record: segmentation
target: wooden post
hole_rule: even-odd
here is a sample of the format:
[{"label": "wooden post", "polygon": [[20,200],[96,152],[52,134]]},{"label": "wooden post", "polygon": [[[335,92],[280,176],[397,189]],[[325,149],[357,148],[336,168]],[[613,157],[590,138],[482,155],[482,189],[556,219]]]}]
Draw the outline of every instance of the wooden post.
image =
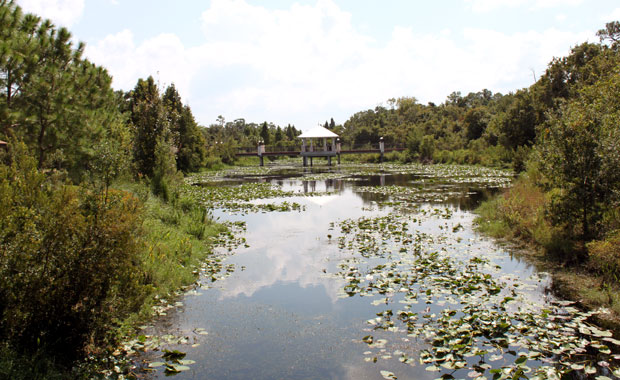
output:
[{"label": "wooden post", "polygon": [[336,150],[338,165],[340,165],[341,145],[340,140],[338,137],[336,140]]}]

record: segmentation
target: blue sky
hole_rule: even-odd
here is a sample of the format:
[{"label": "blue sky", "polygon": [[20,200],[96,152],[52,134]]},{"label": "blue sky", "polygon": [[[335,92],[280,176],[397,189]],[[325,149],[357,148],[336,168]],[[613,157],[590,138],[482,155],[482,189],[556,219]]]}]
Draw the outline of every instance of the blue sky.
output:
[{"label": "blue sky", "polygon": [[308,129],[332,117],[341,124],[354,113],[386,103],[389,98],[414,97],[421,103],[441,103],[452,91],[475,92],[485,88],[495,92],[507,93],[531,85],[535,76],[542,74],[551,58],[566,55],[572,46],[587,41],[598,42],[595,32],[610,21],[620,20],[620,4],[615,0],[425,0],[209,0],[17,0],[19,6],[70,28],[76,40],[87,42],[86,57],[110,71],[115,89],[130,90],[138,79],[153,75],[163,88],[173,82],[201,125],[210,125],[221,114],[227,121],[241,118],[255,122],[270,121],[280,125],[291,123],[302,129]]}]

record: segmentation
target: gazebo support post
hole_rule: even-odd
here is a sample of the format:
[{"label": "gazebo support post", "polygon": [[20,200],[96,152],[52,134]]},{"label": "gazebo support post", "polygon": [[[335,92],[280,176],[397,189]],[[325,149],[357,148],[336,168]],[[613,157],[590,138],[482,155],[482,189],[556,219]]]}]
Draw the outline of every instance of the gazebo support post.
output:
[{"label": "gazebo support post", "polygon": [[259,140],[258,149],[258,155],[260,162],[259,166],[260,165],[262,168],[264,165],[264,159],[263,154],[265,150],[264,142],[260,141]]}]

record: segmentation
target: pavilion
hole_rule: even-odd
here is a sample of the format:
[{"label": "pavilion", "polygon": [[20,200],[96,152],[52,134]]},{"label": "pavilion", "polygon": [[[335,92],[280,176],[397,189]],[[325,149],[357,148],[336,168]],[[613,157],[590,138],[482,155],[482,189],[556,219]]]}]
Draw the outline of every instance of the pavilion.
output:
[{"label": "pavilion", "polygon": [[[327,157],[329,166],[331,163],[331,157],[338,157],[338,163],[340,163],[340,143],[336,141],[339,136],[333,132],[321,126],[318,126],[300,135],[297,137],[302,139],[301,155],[303,159],[303,165],[306,166],[309,157],[311,167],[313,157]],[[318,139],[319,143],[315,148],[314,142]],[[321,139],[323,145],[321,150],[320,143]],[[330,143],[328,145],[328,139],[330,139]]]}]

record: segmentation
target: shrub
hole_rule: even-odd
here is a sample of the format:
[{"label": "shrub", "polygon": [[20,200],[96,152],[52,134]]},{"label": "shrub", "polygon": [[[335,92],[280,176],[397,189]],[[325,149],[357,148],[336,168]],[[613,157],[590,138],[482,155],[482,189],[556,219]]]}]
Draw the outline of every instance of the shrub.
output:
[{"label": "shrub", "polygon": [[616,284],[620,284],[620,231],[613,234],[609,237],[605,239],[591,242],[587,245],[589,256],[589,267],[602,275],[608,280]]},{"label": "shrub", "polygon": [[108,343],[109,331],[116,319],[128,314],[137,305],[126,300],[139,301],[140,286],[135,274],[139,248],[134,237],[140,226],[140,201],[126,192],[111,190],[107,197],[83,188],[52,182],[36,169],[35,160],[23,154],[9,166],[0,165],[0,338],[16,351],[25,354],[44,351],[67,363],[79,357],[91,348],[104,346]]}]

